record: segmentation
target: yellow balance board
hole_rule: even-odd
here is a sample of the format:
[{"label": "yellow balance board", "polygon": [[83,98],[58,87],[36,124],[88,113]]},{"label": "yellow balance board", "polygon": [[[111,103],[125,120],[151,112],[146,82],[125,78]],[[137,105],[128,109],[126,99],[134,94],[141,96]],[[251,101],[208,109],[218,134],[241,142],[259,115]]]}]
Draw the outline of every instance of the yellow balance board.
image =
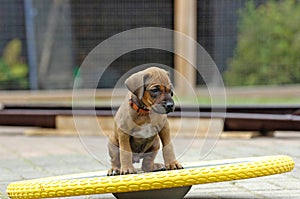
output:
[{"label": "yellow balance board", "polygon": [[51,177],[15,182],[9,184],[6,191],[10,198],[15,199],[27,199],[42,198],[61,197],[85,195],[97,194],[112,193],[118,198],[160,198],[165,198],[171,194],[175,194],[177,199],[184,196],[188,192],[192,185],[245,179],[278,174],[291,171],[294,167],[294,162],[291,157],[282,155],[270,156],[254,157],[233,159],[213,161],[208,161],[189,163],[183,163],[184,169],[178,170],[161,171],[126,175],[110,176],[106,176],[107,171],[92,172],[86,173],[68,175]]}]

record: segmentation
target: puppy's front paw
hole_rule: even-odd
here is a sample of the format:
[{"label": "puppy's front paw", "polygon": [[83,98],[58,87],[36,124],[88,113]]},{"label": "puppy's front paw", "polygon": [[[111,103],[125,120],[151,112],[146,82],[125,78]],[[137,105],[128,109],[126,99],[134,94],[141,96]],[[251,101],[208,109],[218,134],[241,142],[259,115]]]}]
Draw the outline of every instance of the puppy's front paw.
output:
[{"label": "puppy's front paw", "polygon": [[166,170],[170,170],[183,169],[182,165],[177,161],[172,161],[174,162],[168,163],[165,165],[166,169]]},{"label": "puppy's front paw", "polygon": [[120,174],[123,175],[132,174],[136,174],[137,172],[137,170],[132,166],[129,166],[125,167],[121,167],[121,169]]},{"label": "puppy's front paw", "polygon": [[108,170],[107,176],[111,176],[120,175],[120,169],[118,168],[110,168],[112,169]]}]

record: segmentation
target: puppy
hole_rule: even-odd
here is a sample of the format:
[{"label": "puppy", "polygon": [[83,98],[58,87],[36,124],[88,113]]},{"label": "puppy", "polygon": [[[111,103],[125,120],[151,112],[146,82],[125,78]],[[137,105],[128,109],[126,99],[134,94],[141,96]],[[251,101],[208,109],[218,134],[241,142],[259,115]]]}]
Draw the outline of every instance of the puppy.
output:
[{"label": "puppy", "polygon": [[[182,169],[181,164],[176,160],[171,140],[169,124],[167,118],[167,113],[174,111],[174,102],[172,98],[173,94],[172,87],[168,72],[162,69],[155,67],[151,67],[147,69],[136,73],[131,76],[124,82],[129,91],[125,102],[119,108],[115,116],[115,129],[114,133],[110,135],[108,147],[111,160],[111,168],[108,172],[108,176],[115,175],[120,175],[137,173],[136,167],[135,169],[132,163],[137,163],[143,158],[142,170],[147,172],[164,169],[170,170],[173,169]],[[154,163],[154,160],[160,147],[160,140],[163,146],[163,151],[164,165],[159,163]]]}]

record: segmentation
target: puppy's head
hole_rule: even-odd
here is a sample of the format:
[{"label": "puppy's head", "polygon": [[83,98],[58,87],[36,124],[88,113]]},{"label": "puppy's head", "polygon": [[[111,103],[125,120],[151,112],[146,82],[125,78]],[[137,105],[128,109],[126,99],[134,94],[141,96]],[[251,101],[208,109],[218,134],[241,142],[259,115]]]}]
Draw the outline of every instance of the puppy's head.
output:
[{"label": "puppy's head", "polygon": [[174,111],[175,105],[174,107],[174,102],[172,98],[173,94],[173,87],[170,80],[168,72],[162,69],[155,67],[151,67],[147,69],[136,73],[130,76],[125,82],[125,84],[127,87],[137,98],[144,106],[150,110],[152,110],[157,113],[164,114]]}]

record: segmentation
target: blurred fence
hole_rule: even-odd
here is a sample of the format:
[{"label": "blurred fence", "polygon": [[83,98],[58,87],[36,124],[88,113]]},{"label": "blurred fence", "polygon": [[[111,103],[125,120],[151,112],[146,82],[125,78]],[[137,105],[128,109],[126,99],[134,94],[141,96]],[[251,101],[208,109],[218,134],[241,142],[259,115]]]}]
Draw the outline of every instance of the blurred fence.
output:
[{"label": "blurred fence", "polygon": [[[0,89],[12,89],[25,88],[29,86],[26,84],[27,78],[27,72],[22,75],[21,79],[24,79],[26,85],[22,85],[21,80],[14,76],[12,72],[12,67],[19,63],[26,63],[27,56],[26,53],[26,34],[25,34],[23,1],[19,0],[12,0],[14,1],[6,0],[1,0],[0,11]],[[10,59],[8,53],[12,53],[12,57],[15,57],[16,61],[8,61],[10,65],[6,64],[4,59]],[[13,40],[17,38],[17,45],[14,44]],[[28,66],[24,67],[27,69]]]},{"label": "blurred fence", "polygon": [[[133,0],[129,1],[107,0],[22,0],[0,0],[1,4],[0,9],[0,89],[45,89],[72,88],[74,78],[77,74],[78,68],[91,50],[100,43],[111,36],[126,30],[141,27],[160,27],[174,29],[174,0],[168,0]],[[197,40],[208,52],[213,58],[221,72],[225,71],[228,66],[228,61],[233,55],[237,39],[237,30],[238,10],[243,7],[246,1],[242,0],[197,0]],[[128,53],[120,57],[109,66],[99,84],[101,88],[112,88],[116,82],[125,72],[138,65],[149,63],[159,63],[169,66],[173,66],[173,53],[152,49],[144,49]],[[198,73],[197,84],[203,83]],[[257,4],[265,2],[265,0],[254,0]],[[10,63],[7,59],[12,56],[14,60]],[[11,45],[12,40],[19,45]]]}]

